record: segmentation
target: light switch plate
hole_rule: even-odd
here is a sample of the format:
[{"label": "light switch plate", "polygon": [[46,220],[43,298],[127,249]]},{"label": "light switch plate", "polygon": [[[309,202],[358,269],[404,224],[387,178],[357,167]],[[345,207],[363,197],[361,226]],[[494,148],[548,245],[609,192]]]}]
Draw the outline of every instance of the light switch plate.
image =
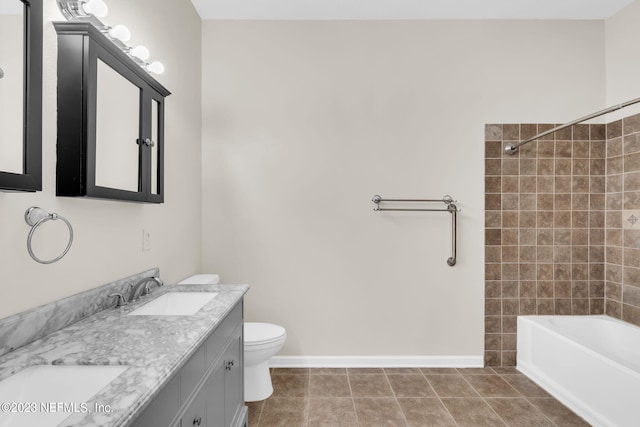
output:
[{"label": "light switch plate", "polygon": [[150,231],[146,229],[142,229],[142,250],[145,251],[150,251],[151,249],[151,242]]}]

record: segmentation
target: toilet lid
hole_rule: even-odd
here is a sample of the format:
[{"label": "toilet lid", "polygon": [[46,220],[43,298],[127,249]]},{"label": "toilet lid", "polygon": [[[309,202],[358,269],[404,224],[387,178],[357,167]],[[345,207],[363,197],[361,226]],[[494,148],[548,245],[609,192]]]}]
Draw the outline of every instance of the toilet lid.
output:
[{"label": "toilet lid", "polygon": [[283,327],[276,325],[267,323],[245,322],[244,325],[244,345],[252,345],[263,344],[279,340],[287,333]]}]

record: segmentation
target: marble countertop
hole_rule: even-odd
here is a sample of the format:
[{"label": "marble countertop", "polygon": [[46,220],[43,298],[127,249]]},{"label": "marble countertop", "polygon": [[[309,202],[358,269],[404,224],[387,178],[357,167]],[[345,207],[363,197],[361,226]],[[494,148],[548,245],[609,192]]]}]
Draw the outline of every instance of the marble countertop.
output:
[{"label": "marble countertop", "polygon": [[[123,427],[131,425],[137,415],[146,407],[172,375],[181,367],[238,302],[249,289],[248,285],[167,285],[157,289],[153,288],[153,293],[123,307],[104,310],[0,357],[0,381],[29,366],[46,364],[63,365],[124,365],[130,367],[87,402],[89,408],[99,405],[110,408],[109,412],[74,413],[58,426],[68,427],[116,426]],[[186,316],[126,316],[132,311],[168,291],[186,291],[219,292],[216,296],[194,315]]]}]

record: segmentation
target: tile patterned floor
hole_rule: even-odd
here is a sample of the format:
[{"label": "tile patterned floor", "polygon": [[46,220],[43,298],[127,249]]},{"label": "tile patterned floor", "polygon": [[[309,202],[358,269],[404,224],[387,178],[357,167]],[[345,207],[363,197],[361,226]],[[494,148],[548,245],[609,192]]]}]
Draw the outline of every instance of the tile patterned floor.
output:
[{"label": "tile patterned floor", "polygon": [[281,426],[292,427],[419,426],[456,427],[569,427],[590,425],[513,368],[471,368],[465,369],[443,368],[410,368],[386,369],[272,369],[274,394],[264,401],[248,403],[250,427],[270,427]]}]

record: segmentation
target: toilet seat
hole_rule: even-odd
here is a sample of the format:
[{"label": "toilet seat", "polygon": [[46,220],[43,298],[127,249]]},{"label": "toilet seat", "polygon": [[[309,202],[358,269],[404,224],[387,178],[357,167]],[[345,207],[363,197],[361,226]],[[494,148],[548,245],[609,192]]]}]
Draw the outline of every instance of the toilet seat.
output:
[{"label": "toilet seat", "polygon": [[249,347],[254,346],[259,346],[283,340],[286,336],[286,330],[282,327],[274,324],[254,322],[244,322],[244,345]]}]

